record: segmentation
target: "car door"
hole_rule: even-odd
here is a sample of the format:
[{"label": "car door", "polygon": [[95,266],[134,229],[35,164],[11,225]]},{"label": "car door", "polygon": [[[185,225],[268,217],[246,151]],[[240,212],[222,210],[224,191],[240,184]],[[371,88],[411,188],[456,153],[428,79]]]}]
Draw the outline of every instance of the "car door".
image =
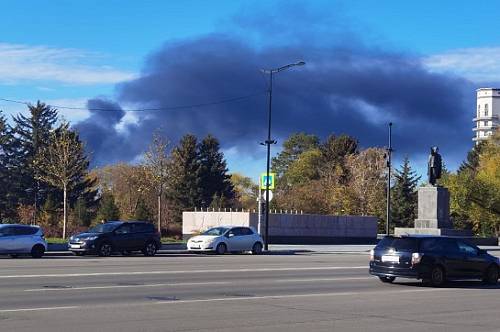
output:
[{"label": "car door", "polygon": [[228,248],[228,251],[238,251],[243,250],[241,241],[242,239],[241,228],[237,227],[236,227],[229,230],[226,235]]},{"label": "car door", "polygon": [[465,256],[464,267],[464,273],[468,276],[473,277],[482,276],[483,271],[486,269],[486,262],[483,257],[479,254],[480,252],[478,248],[463,241],[457,241],[458,246],[461,253]]},{"label": "car door", "polygon": [[115,230],[113,234],[113,241],[115,246],[117,250],[130,250],[134,248],[134,235],[132,229],[132,224],[126,223],[124,223]]},{"label": "car door", "polygon": [[242,250],[252,250],[253,245],[255,241],[253,232],[250,228],[244,227],[242,227],[241,230],[242,234],[241,238],[241,242]]},{"label": "car door", "polygon": [[11,239],[9,227],[10,228],[13,226],[4,226],[0,228],[0,253],[8,253],[10,250],[11,243],[10,243],[12,239]]},{"label": "car door", "polygon": [[442,247],[438,250],[443,253],[442,258],[442,262],[445,266],[446,272],[448,276],[453,277],[463,277],[464,273],[464,265],[465,257],[460,251],[456,242],[456,240],[448,238],[443,238],[439,240],[439,245]]}]

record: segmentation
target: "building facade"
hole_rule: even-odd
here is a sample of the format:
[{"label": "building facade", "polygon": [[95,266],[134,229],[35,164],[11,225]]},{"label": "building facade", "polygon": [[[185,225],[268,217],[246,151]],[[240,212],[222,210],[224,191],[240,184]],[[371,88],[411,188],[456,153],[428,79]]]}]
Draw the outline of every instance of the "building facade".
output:
[{"label": "building facade", "polygon": [[475,133],[473,139],[476,143],[486,139],[493,134],[499,125],[500,109],[500,88],[481,88],[477,90],[477,106],[476,116],[473,120],[475,124],[473,130]]}]

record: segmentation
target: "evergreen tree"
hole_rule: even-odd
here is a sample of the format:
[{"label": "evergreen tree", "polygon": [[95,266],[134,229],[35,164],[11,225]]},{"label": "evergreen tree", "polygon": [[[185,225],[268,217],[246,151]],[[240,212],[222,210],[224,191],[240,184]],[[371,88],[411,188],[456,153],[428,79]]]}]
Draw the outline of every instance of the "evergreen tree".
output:
[{"label": "evergreen tree", "polygon": [[96,217],[99,222],[104,220],[105,221],[118,220],[120,217],[120,213],[119,209],[115,203],[114,196],[109,192],[104,192],[101,197],[99,207],[97,213],[97,217]]},{"label": "evergreen tree", "polygon": [[393,223],[396,227],[411,227],[416,218],[417,208],[417,186],[420,178],[411,168],[408,156],[404,160],[400,170],[395,170],[395,183],[391,191],[392,197],[391,212],[391,216]]},{"label": "evergreen tree", "polygon": [[463,161],[459,168],[457,173],[462,173],[466,171],[470,171],[475,172],[479,166],[480,160],[480,155],[482,151],[483,151],[486,144],[486,142],[485,141],[481,141],[472,148],[468,153],[465,161]]},{"label": "evergreen tree", "polygon": [[84,226],[86,227],[90,226],[92,218],[92,214],[90,213],[89,208],[87,205],[85,198],[81,197],[80,198],[79,197],[74,205],[73,212],[73,218],[80,226]]},{"label": "evergreen tree", "polygon": [[8,198],[10,185],[9,172],[9,145],[11,141],[11,138],[8,126],[5,119],[0,110],[0,223],[5,216],[5,212],[9,204]]},{"label": "evergreen tree", "polygon": [[137,203],[137,205],[134,214],[134,219],[138,221],[148,221],[148,222],[152,221],[152,218],[149,210],[147,206],[142,198],[140,198]]},{"label": "evergreen tree", "polygon": [[308,134],[302,132],[292,134],[283,144],[283,149],[277,156],[272,159],[272,171],[276,173],[277,177],[280,178],[284,176],[287,171],[289,167],[294,161],[298,159],[299,155],[305,152],[319,147],[319,139],[316,135]]},{"label": "evergreen tree", "polygon": [[171,170],[170,177],[166,192],[167,196],[171,202],[171,207],[174,218],[174,222],[182,222],[182,211],[188,210],[192,210],[196,207],[200,207],[202,202],[200,172],[199,159],[197,145],[197,140],[194,135],[188,134],[182,137],[178,145],[172,150],[171,157]]},{"label": "evergreen tree", "polygon": [[219,197],[219,205],[223,202],[227,202],[232,201],[235,197],[234,185],[231,182],[226,163],[223,153],[219,150],[219,143],[217,139],[211,135],[207,135],[199,145],[198,149],[200,184],[202,206],[205,207],[210,206],[214,197]]},{"label": "evergreen tree", "polygon": [[16,140],[16,148],[15,177],[20,186],[18,194],[22,204],[33,204],[38,206],[44,202],[49,192],[55,190],[48,185],[40,183],[36,178],[38,174],[38,170],[33,163],[41,148],[47,144],[49,139],[49,134],[57,120],[57,110],[45,104],[38,101],[36,105],[29,105],[28,108],[30,113],[28,117],[21,114],[13,118],[15,124],[14,129],[14,133]]}]

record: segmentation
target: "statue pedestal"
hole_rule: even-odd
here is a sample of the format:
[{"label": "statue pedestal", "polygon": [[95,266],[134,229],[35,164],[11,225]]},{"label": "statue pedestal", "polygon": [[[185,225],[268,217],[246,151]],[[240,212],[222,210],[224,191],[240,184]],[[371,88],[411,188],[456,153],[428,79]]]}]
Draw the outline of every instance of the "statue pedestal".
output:
[{"label": "statue pedestal", "polygon": [[395,228],[394,233],[396,235],[408,235],[412,234],[433,235],[460,236],[470,236],[473,234],[469,231],[461,230],[455,230],[449,217],[449,201],[450,197],[448,189],[443,187],[436,187],[428,185],[418,189],[418,219],[415,220],[415,228]]}]

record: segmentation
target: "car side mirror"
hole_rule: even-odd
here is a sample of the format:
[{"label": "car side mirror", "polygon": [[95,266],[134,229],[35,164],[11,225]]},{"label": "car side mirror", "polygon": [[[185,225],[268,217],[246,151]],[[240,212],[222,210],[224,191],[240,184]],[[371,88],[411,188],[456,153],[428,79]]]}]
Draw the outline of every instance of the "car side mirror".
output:
[{"label": "car side mirror", "polygon": [[234,237],[234,233],[229,233],[228,235],[229,239],[230,237]]}]

